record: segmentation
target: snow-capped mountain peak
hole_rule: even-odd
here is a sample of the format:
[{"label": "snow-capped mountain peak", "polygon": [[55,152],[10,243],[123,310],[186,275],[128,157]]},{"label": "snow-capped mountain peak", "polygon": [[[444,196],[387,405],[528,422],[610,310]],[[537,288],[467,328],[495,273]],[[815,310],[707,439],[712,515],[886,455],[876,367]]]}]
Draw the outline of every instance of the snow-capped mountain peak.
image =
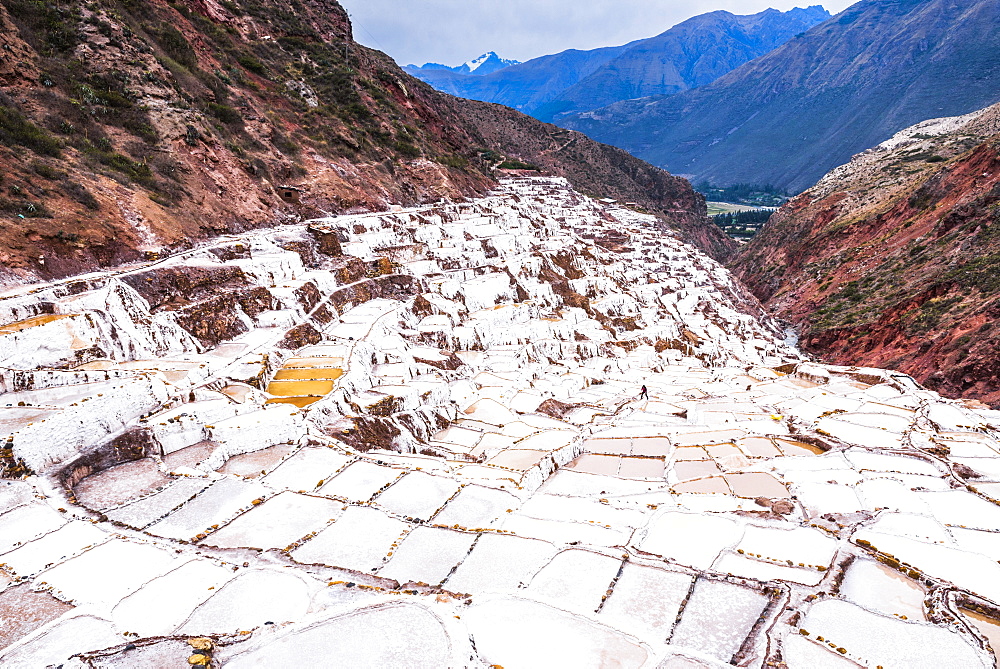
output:
[{"label": "snow-capped mountain peak", "polygon": [[475,73],[484,65],[492,61],[496,61],[506,66],[517,64],[517,61],[507,60],[500,58],[495,52],[491,51],[464,63],[463,67],[468,68],[470,73]]}]

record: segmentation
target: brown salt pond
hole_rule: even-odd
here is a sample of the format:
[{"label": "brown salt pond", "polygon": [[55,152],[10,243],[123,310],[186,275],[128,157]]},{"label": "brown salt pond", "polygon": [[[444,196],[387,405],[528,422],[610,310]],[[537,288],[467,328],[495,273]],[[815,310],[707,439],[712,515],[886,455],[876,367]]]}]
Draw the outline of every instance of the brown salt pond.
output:
[{"label": "brown salt pond", "polygon": [[194,467],[210,457],[218,446],[217,443],[210,441],[202,441],[165,455],[161,459],[165,468],[170,471],[183,467]]},{"label": "brown salt pond", "polygon": [[232,457],[217,470],[222,473],[231,474],[245,478],[255,479],[263,475],[272,469],[296,449],[296,445],[284,444],[279,444],[254,452],[237,455]]},{"label": "brown salt pond", "polygon": [[775,443],[785,456],[812,455],[821,455],[826,452],[820,448],[810,444],[794,440],[781,438],[775,438]]},{"label": "brown salt pond", "polygon": [[485,463],[522,471],[529,469],[534,466],[544,457],[549,454],[547,451],[524,449],[510,449],[499,453]]},{"label": "brown salt pond", "polygon": [[0,648],[6,647],[22,638],[48,622],[53,620],[73,609],[72,605],[62,602],[47,592],[32,591],[30,584],[23,584],[4,590],[0,595],[0,620],[4,620],[4,625],[0,626]]},{"label": "brown salt pond", "polygon": [[982,635],[986,637],[989,643],[992,648],[994,657],[1000,662],[1000,620],[978,612],[962,607],[961,606],[960,611],[978,630]]},{"label": "brown salt pond", "polygon": [[137,461],[121,464],[85,478],[75,486],[74,493],[79,503],[93,509],[110,509],[124,504],[165,486],[173,479],[161,473],[158,464],[149,457]]},{"label": "brown salt pond", "polygon": [[12,434],[22,429],[35,422],[41,421],[56,412],[55,410],[45,409],[28,409],[17,407],[2,407],[0,410],[0,435]]},{"label": "brown salt pond", "polygon": [[37,316],[20,321],[0,326],[0,335],[13,334],[28,329],[63,319],[70,318],[76,314],[51,314],[45,315]]},{"label": "brown salt pond", "polygon": [[748,473],[729,473],[724,476],[736,497],[751,498],[763,497],[770,498],[789,498],[790,494],[782,483],[769,474],[756,472]]}]

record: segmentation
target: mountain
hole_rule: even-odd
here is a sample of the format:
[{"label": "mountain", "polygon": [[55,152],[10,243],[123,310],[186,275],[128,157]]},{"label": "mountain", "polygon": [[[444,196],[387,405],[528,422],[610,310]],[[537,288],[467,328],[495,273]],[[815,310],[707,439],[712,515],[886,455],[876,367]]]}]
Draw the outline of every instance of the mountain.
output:
[{"label": "mountain", "polygon": [[403,68],[410,74],[433,86],[437,90],[468,99],[498,103],[529,114],[559,96],[562,92],[580,81],[628,49],[630,45],[603,48],[586,51],[568,50],[557,54],[540,57],[485,76],[472,76],[460,74],[449,69],[417,68],[410,66]]},{"label": "mountain", "polygon": [[779,209],[731,267],[776,314],[799,325],[803,349],[840,364],[883,366],[903,371],[942,394],[974,398],[1000,406],[1000,232],[1000,108],[999,104],[966,116],[928,121],[907,129],[826,175],[819,183]]},{"label": "mountain", "polygon": [[557,98],[534,112],[537,117],[548,120],[605,106],[619,101],[658,95],[669,95],[708,84],[742,64],[771,51],[795,36],[830,17],[829,12],[819,5],[804,9],[796,8],[786,12],[769,9],[754,15],[735,15],[725,11],[715,11],[694,17],[655,37],[639,42],[584,79],[567,89]]},{"label": "mountain", "polygon": [[482,194],[496,183],[495,168],[504,160],[532,164],[595,194],[640,204],[723,256],[734,248],[714,233],[705,217],[704,200],[686,183],[619,150],[498,106],[456,100],[405,74],[388,56],[354,43],[347,13],[334,0],[243,0],[231,3],[112,0],[102,4],[67,2],[58,6],[26,0],[0,0],[0,151],[0,284],[64,276],[188,247],[210,236],[322,214],[369,210]]},{"label": "mountain", "polygon": [[404,69],[411,74],[420,78],[423,71],[434,72],[452,72],[465,75],[480,76],[490,74],[510,66],[517,65],[520,61],[503,59],[494,52],[490,51],[478,57],[459,66],[453,67],[436,63],[426,63],[422,66],[408,65]]},{"label": "mountain", "polygon": [[455,71],[408,67],[407,71],[441,90],[460,97],[504,104],[549,122],[567,115],[600,107],[622,100],[661,94],[671,94],[709,83],[732,69],[768,52],[831,15],[820,5],[804,9],[797,8],[784,13],[771,9],[754,15],[738,16],[725,11],[716,11],[694,17],[657,36],[620,46],[584,51],[572,50],[531,60],[485,76],[456,75]]},{"label": "mountain", "polygon": [[849,160],[852,155],[925,118],[965,114],[1000,100],[1000,4],[993,0],[863,0],[770,53],[748,63],[708,85],[670,97],[622,102],[562,120],[561,124],[613,144],[675,172],[722,185],[744,182],[767,183],[797,192],[809,186],[830,169]]}]

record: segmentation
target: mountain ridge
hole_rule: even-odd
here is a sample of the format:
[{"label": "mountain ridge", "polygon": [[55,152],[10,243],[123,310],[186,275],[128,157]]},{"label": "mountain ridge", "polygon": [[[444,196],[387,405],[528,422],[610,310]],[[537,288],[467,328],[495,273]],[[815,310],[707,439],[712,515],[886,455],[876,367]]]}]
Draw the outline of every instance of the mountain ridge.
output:
[{"label": "mountain ridge", "polygon": [[616,145],[676,173],[722,185],[741,182],[768,183],[797,192],[810,186],[825,172],[906,127],[929,117],[964,114],[996,102],[1000,95],[1000,6],[990,0],[928,0],[924,2],[864,0],[763,56],[745,64],[708,85],[673,96],[618,103],[559,121],[563,125]]},{"label": "mountain ridge", "polygon": [[584,51],[570,50],[537,58],[481,77],[449,71],[407,68],[408,72],[441,90],[460,97],[504,104],[549,122],[567,115],[599,107],[620,100],[681,91],[708,83],[737,66],[765,53],[829,16],[828,12],[818,5],[781,12],[771,9],[751,15],[737,15],[721,10],[692,17],[655,36],[619,46]]},{"label": "mountain ridge", "polygon": [[520,61],[503,59],[495,51],[489,51],[477,57],[458,66],[450,66],[438,63],[426,63],[420,66],[413,64],[404,66],[405,71],[416,76],[425,71],[447,71],[461,74],[481,76],[495,72],[510,66],[520,64]]}]

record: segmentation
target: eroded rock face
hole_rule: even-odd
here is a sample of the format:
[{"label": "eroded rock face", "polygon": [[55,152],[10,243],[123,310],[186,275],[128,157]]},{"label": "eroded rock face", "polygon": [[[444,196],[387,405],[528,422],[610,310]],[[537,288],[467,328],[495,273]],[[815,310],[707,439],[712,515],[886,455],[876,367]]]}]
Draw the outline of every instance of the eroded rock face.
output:
[{"label": "eroded rock face", "polygon": [[[562,179],[509,180],[489,196],[464,203],[332,218],[244,234],[211,247],[74,281],[56,282],[0,297],[0,457],[32,469],[5,470],[0,489],[0,614],[18,623],[0,628],[0,666],[54,666],[77,661],[95,666],[161,665],[254,667],[286,662],[359,666],[673,665],[824,666],[848,660],[863,666],[993,666],[986,640],[1000,622],[1000,570],[990,554],[1000,535],[1000,412],[948,401],[898,372],[810,363],[783,340],[783,331],[722,267],[663,230],[655,217],[581,197]],[[198,343],[177,317],[184,309],[260,289],[273,297],[272,309],[241,309],[247,331],[216,343]],[[166,300],[155,314],[128,280],[166,269],[177,283],[241,269],[243,280],[200,287],[180,310]],[[51,366],[82,346],[106,348],[107,357],[68,370]],[[342,256],[323,255],[309,228],[337,235]],[[365,273],[346,284],[338,278],[348,265]]]},{"label": "eroded rock face", "polygon": [[827,175],[820,183],[783,207],[733,264],[734,270],[775,313],[800,327],[802,348],[837,363],[890,367],[908,373],[946,396],[976,399],[996,406],[1000,401],[1000,332],[994,326],[998,316],[1000,237],[996,209],[1000,198],[1000,162],[997,135],[1000,130],[1000,110],[995,106],[972,115],[917,124]]}]

